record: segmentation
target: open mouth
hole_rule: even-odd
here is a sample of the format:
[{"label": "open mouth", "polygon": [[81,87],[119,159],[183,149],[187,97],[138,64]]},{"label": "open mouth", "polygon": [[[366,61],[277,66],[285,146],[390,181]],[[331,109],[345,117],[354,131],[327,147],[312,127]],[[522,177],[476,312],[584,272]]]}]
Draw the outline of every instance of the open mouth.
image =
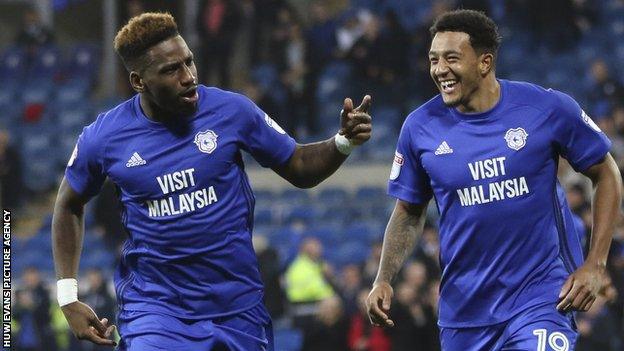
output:
[{"label": "open mouth", "polygon": [[440,86],[443,92],[447,94],[453,93],[458,83],[458,81],[453,79],[454,80],[450,80],[440,81]]},{"label": "open mouth", "polygon": [[183,101],[190,103],[192,103],[197,102],[198,98],[198,94],[196,86],[195,88],[192,88],[181,94],[180,95]]}]

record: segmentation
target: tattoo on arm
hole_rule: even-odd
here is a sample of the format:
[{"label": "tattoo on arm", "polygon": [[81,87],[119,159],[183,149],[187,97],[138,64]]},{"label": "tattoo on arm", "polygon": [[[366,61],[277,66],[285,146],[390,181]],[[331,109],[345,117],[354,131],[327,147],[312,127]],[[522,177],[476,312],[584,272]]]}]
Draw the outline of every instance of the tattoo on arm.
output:
[{"label": "tattoo on arm", "polygon": [[400,269],[408,255],[412,252],[417,238],[423,230],[425,215],[426,204],[414,205],[398,200],[388,224],[385,232],[380,266],[374,283],[382,282],[391,283]]}]

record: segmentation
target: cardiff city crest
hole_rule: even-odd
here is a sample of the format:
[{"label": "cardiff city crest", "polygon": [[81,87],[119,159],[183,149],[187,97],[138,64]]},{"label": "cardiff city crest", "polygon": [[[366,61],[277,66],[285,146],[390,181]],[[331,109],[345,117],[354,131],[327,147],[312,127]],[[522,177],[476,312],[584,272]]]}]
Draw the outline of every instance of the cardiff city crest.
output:
[{"label": "cardiff city crest", "polygon": [[216,149],[217,145],[217,141],[218,135],[214,132],[210,130],[205,131],[197,133],[194,139],[194,142],[198,147],[201,152],[210,154]]},{"label": "cardiff city crest", "polygon": [[505,138],[508,147],[517,151],[524,147],[526,144],[526,140],[529,134],[522,128],[512,128],[507,131],[504,138]]}]

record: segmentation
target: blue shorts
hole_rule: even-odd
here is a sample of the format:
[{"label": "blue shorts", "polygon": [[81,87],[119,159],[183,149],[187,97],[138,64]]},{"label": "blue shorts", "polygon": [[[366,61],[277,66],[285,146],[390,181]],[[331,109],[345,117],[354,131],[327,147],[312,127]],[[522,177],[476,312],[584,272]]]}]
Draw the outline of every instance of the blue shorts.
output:
[{"label": "blue shorts", "polygon": [[549,304],[533,307],[515,316],[508,321],[490,326],[470,328],[440,328],[440,338],[443,351],[479,351],[486,350],[491,351],[574,351],[578,334],[572,313],[560,313],[554,304]]},{"label": "blue shorts", "polygon": [[118,326],[121,337],[117,350],[122,351],[167,350],[196,350],[269,351],[273,351],[273,336],[271,319],[262,302],[252,308],[234,315],[206,320],[200,320],[182,319],[166,315],[147,312],[122,311],[118,317]]}]

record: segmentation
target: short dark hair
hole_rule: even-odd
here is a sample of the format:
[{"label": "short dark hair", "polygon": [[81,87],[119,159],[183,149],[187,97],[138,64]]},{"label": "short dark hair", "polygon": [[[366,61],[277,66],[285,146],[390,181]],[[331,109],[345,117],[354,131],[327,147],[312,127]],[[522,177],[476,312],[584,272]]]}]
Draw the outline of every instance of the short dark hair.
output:
[{"label": "short dark hair", "polygon": [[496,56],[497,51],[500,45],[502,39],[498,32],[498,27],[494,21],[482,12],[473,10],[461,9],[447,12],[439,16],[429,30],[432,38],[439,32],[461,32],[469,34],[471,46],[480,54],[485,52],[490,53]]},{"label": "short dark hair", "polygon": [[142,57],[147,51],[147,50],[163,41],[176,36],[179,34],[177,25],[172,15],[168,13],[150,13],[148,12],[131,18],[127,24],[119,30],[114,40],[114,48],[128,70],[132,69],[138,59]]}]

